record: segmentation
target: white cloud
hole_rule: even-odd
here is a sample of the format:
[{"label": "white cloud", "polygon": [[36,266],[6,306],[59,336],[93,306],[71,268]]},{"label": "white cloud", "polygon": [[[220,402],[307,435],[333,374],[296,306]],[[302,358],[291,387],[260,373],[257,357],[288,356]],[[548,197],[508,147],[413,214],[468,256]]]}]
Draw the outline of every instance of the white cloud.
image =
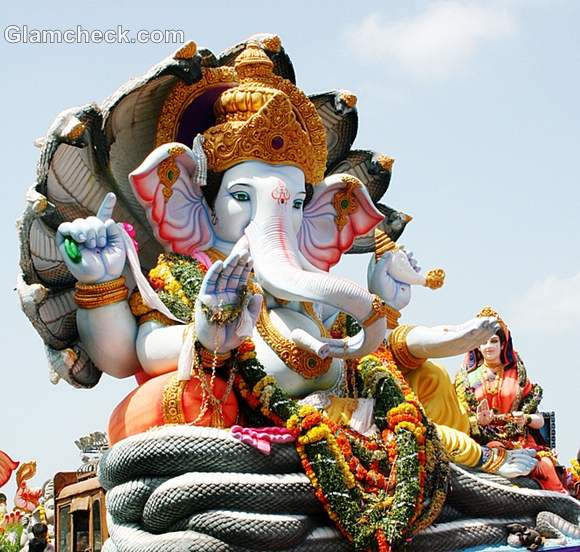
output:
[{"label": "white cloud", "polygon": [[516,25],[512,15],[505,7],[500,7],[494,2],[476,4],[472,2],[450,0],[428,4],[424,10],[415,16],[399,20],[384,19],[376,14],[368,16],[358,26],[347,33],[347,40],[352,49],[361,57],[384,66],[395,61],[404,69],[416,75],[431,77],[442,77],[462,68],[477,51],[484,42],[511,36],[515,33]]},{"label": "white cloud", "polygon": [[580,334],[580,273],[567,278],[551,276],[540,282],[535,283],[520,299],[516,300],[511,323],[514,328],[535,332],[555,334],[572,331]]}]

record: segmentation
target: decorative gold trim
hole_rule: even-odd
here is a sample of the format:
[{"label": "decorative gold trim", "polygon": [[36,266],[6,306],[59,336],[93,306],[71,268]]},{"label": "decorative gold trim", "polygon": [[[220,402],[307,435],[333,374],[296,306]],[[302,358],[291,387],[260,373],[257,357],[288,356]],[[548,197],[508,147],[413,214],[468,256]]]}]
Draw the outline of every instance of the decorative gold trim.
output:
[{"label": "decorative gold trim", "polygon": [[303,92],[289,81],[273,74],[273,64],[258,43],[249,43],[243,52],[235,60],[235,70],[241,82],[239,86],[225,91],[215,103],[217,124],[204,132],[204,148],[211,170],[221,172],[245,160],[260,160],[272,164],[290,164],[303,170],[307,183],[318,184],[324,177],[327,158],[326,135],[324,125],[314,105]]},{"label": "decorative gold trim", "polygon": [[394,358],[398,366],[404,370],[411,370],[419,368],[424,363],[426,359],[418,358],[413,355],[409,352],[406,340],[408,333],[416,326],[408,325],[401,325],[394,329],[394,331],[389,335],[388,343]]},{"label": "decorative gold trim", "polygon": [[481,310],[477,315],[477,317],[493,317],[497,319],[500,324],[505,324],[504,320],[501,317],[496,310],[492,307],[488,305],[489,306],[484,306]]},{"label": "decorative gold trim", "polygon": [[496,448],[492,448],[492,453],[490,457],[486,463],[481,466],[481,470],[487,473],[497,473],[500,467],[502,466],[507,455],[506,449],[502,447],[498,447]]},{"label": "decorative gold trim", "polygon": [[385,171],[392,172],[392,168],[394,164],[395,160],[395,159],[385,155],[379,155],[377,161],[378,163]]},{"label": "decorative gold trim", "polygon": [[79,122],[70,130],[66,136],[67,139],[72,141],[78,139],[82,136],[86,129],[86,125],[84,123],[80,122]]},{"label": "decorative gold trim", "polygon": [[178,380],[177,376],[173,375],[168,380],[163,387],[162,402],[162,411],[164,424],[184,424],[186,422],[182,407],[182,397],[187,381],[182,381]]},{"label": "decorative gold trim", "polygon": [[277,53],[280,52],[282,45],[280,37],[277,35],[273,34],[264,38],[260,41],[266,50],[273,53]]},{"label": "decorative gold trim", "polygon": [[438,268],[428,271],[425,277],[426,281],[425,282],[425,286],[431,289],[437,289],[441,288],[444,284],[446,274],[443,269]]},{"label": "decorative gold trim", "polygon": [[336,212],[335,221],[337,228],[340,233],[348,221],[348,217],[355,213],[359,208],[359,203],[354,194],[354,191],[362,187],[361,181],[356,177],[349,175],[342,175],[342,181],[345,185],[344,189],[336,193],[333,197],[332,203]]},{"label": "decorative gold trim", "polygon": [[374,232],[375,246],[375,261],[378,262],[386,252],[391,251],[395,251],[399,249],[396,243],[390,238],[386,232],[379,228],[376,228]]},{"label": "decorative gold trim", "polygon": [[196,55],[197,51],[197,44],[193,41],[188,41],[179,49],[175,52],[173,58],[177,60],[185,60],[192,59]]},{"label": "decorative gold trim", "polygon": [[200,351],[201,363],[203,367],[208,368],[218,368],[222,366],[231,358],[232,354],[231,352],[224,353],[220,353],[214,352],[208,350],[203,347],[200,347]]},{"label": "decorative gold trim", "polygon": [[176,140],[177,130],[181,116],[187,107],[198,97],[209,88],[226,84],[236,85],[238,81],[234,68],[227,66],[213,68],[202,68],[202,78],[198,81],[190,85],[179,80],[168,94],[163,104],[158,122],[155,139],[155,145],[156,147]]},{"label": "decorative gold trim", "polygon": [[347,90],[342,90],[339,94],[339,98],[347,107],[351,109],[355,107],[357,103],[357,96],[351,92]]},{"label": "decorative gold trim", "polygon": [[361,323],[362,328],[366,328],[381,318],[385,318],[389,316],[393,317],[393,311],[399,313],[390,307],[378,296],[374,294],[372,302],[372,311],[368,318]]},{"label": "decorative gold trim", "polygon": [[74,297],[75,301],[80,308],[88,309],[92,309],[119,302],[127,299],[128,293],[128,289],[125,284],[125,278],[122,276],[118,278],[107,282],[90,284],[77,282]]},{"label": "decorative gold trim", "polygon": [[263,302],[261,311],[257,322],[256,327],[260,335],[265,342],[288,367],[306,379],[312,379],[320,376],[328,371],[332,362],[332,358],[322,359],[313,353],[299,348],[294,342],[282,336],[274,325],[271,320],[264,301]]},{"label": "decorative gold trim", "polygon": [[204,251],[209,257],[212,262],[213,263],[217,261],[218,260],[224,261],[226,259],[226,255],[214,248],[211,248],[205,251]]},{"label": "decorative gold trim", "polygon": [[160,162],[157,168],[157,173],[163,187],[162,194],[163,194],[165,204],[169,200],[173,192],[172,187],[178,179],[180,175],[180,170],[175,160],[177,157],[185,152],[185,148],[178,146],[174,146],[168,149],[169,157]]}]

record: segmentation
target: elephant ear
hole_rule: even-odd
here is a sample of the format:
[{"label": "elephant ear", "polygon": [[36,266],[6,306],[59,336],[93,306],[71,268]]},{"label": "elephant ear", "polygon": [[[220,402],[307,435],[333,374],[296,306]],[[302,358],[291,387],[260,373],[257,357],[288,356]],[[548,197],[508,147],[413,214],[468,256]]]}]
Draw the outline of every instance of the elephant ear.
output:
[{"label": "elephant ear", "polygon": [[194,141],[193,150],[180,143],[169,143],[161,145],[151,152],[139,167],[129,175],[136,196],[143,207],[158,240],[169,250],[186,255],[191,255],[196,252],[211,247],[213,238],[208,211],[201,189],[206,183],[207,166],[202,147],[202,139],[199,135]]},{"label": "elephant ear", "polygon": [[375,207],[366,189],[360,180],[348,174],[336,174],[328,177],[322,182],[314,187],[312,198],[304,209],[303,222],[298,235],[298,240],[301,251],[308,261],[318,268],[327,271],[338,262],[342,254],[350,249],[355,239],[367,233],[383,220],[384,215]]}]

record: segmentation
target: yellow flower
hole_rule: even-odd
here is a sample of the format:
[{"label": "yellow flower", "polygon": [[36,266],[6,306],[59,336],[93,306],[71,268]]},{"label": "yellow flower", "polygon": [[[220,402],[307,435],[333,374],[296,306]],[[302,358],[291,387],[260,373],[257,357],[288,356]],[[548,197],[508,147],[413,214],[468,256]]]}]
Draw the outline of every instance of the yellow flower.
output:
[{"label": "yellow flower", "polygon": [[276,385],[276,380],[272,375],[268,375],[259,380],[256,384],[253,389],[254,395],[259,396],[267,385]]}]

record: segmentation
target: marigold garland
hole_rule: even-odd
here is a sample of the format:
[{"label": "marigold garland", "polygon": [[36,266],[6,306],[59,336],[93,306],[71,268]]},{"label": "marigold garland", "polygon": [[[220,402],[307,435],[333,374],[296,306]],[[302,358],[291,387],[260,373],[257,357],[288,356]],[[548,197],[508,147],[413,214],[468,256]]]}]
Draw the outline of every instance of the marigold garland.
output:
[{"label": "marigold garland", "polygon": [[[435,428],[425,415],[423,409],[399,371],[388,349],[383,348],[375,354],[350,363],[345,388],[350,396],[375,398],[374,417],[381,434],[371,438],[335,424],[324,413],[310,406],[301,406],[279,387],[274,377],[268,375],[257,358],[253,342],[247,339],[237,349],[232,359],[236,391],[254,415],[262,415],[273,423],[291,430],[296,436],[296,448],[305,472],[312,484],[317,498],[342,534],[354,544],[355,550],[376,550],[388,552],[418,531],[433,522],[443,506],[449,469],[448,460],[438,438]],[[158,266],[149,273],[151,283],[170,310],[183,320],[191,320],[194,303],[207,268],[199,262],[177,254],[162,254]],[[333,328],[335,335],[353,334],[359,329],[352,317],[342,317]]]},{"label": "marigold garland", "polygon": [[278,425],[283,425],[296,435],[296,448],[306,474],[314,487],[316,496],[343,535],[353,543],[356,550],[372,549],[388,551],[428,523],[440,512],[445,496],[448,471],[448,463],[433,426],[426,417],[420,404],[394,364],[388,350],[363,358],[357,366],[357,386],[364,396],[375,396],[375,421],[382,434],[376,438],[369,438],[334,423],[322,412],[309,405],[300,405],[279,388],[274,378],[268,375],[256,357],[255,348],[251,340],[246,340],[238,349],[234,359],[238,375],[236,385],[241,397]]}]

